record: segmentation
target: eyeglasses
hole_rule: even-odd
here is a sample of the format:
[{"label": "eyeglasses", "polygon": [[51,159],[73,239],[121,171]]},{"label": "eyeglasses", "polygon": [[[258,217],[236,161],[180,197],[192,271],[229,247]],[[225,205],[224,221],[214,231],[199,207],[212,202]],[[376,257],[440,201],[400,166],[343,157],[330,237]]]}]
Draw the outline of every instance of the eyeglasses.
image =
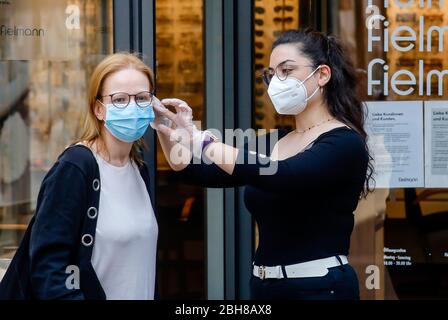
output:
[{"label": "eyeglasses", "polygon": [[154,96],[154,92],[145,91],[132,95],[122,92],[114,93],[109,95],[99,96],[96,98],[100,99],[106,97],[110,97],[112,104],[116,107],[120,109],[125,109],[129,104],[132,96],[134,98],[136,103],[139,107],[144,108],[149,107],[151,104]]},{"label": "eyeglasses", "polygon": [[172,18],[170,16],[166,15],[161,15],[156,17],[156,21],[161,24],[168,24],[172,23]]},{"label": "eyeglasses", "polygon": [[286,5],[288,6],[276,6],[274,7],[274,11],[278,13],[278,12],[282,11],[286,11],[291,12],[295,9],[294,8],[293,6]]},{"label": "eyeglasses", "polygon": [[262,30],[256,30],[254,31],[255,35],[260,37],[264,35],[264,31]]},{"label": "eyeglasses", "polygon": [[264,54],[260,52],[256,52],[255,54],[255,58],[259,60],[264,59],[265,55]]},{"label": "eyeglasses", "polygon": [[261,121],[265,119],[265,114],[261,112],[255,112],[255,116],[256,120]]},{"label": "eyeglasses", "polygon": [[257,63],[256,65],[255,63],[255,70],[258,71],[263,71],[264,67],[264,65],[262,64]]},{"label": "eyeglasses", "polygon": [[203,83],[201,82],[187,82],[182,84],[180,84],[178,89],[180,93],[185,94],[192,94],[200,92],[203,88]]},{"label": "eyeglasses", "polygon": [[427,68],[438,69],[443,69],[443,60],[441,59],[431,59],[425,63],[425,65]]},{"label": "eyeglasses", "polygon": [[258,14],[263,14],[265,13],[265,9],[262,7],[255,7],[254,11]]},{"label": "eyeglasses", "polygon": [[438,13],[436,14],[425,14],[424,16],[427,21],[432,23],[435,24],[442,24],[444,20],[444,13]]},{"label": "eyeglasses", "polygon": [[270,83],[275,74],[276,76],[277,74],[278,79],[284,82],[293,70],[299,67],[314,67],[310,65],[294,65],[294,66],[286,64],[279,64],[281,65],[277,66],[275,70],[272,68],[266,68],[263,70],[262,77],[263,81],[267,87]]},{"label": "eyeglasses", "polygon": [[202,23],[202,20],[200,16],[198,15],[185,14],[181,14],[179,17],[179,21],[183,23],[190,24],[198,24]]},{"label": "eyeglasses", "polygon": [[158,35],[156,38],[157,46],[162,47],[166,47],[170,48],[173,46],[174,40],[174,34],[171,33],[171,34]]},{"label": "eyeglasses", "polygon": [[171,82],[159,82],[157,86],[157,89],[160,95],[160,92],[167,93],[171,94],[174,90],[174,84]]},{"label": "eyeglasses", "polygon": [[195,72],[198,68],[198,64],[193,60],[188,59],[184,59],[184,60],[179,61],[178,66],[178,71],[182,73],[191,73]]},{"label": "eyeglasses", "polygon": [[417,17],[416,13],[398,13],[396,16],[396,22],[399,23],[411,23],[415,24],[417,21]]},{"label": "eyeglasses", "polygon": [[292,23],[294,20],[294,18],[292,17],[277,17],[272,20],[276,23]]},{"label": "eyeglasses", "polygon": [[265,90],[261,89],[255,89],[255,95],[256,97],[260,97],[264,96],[265,92]]},{"label": "eyeglasses", "polygon": [[172,69],[173,65],[172,63],[157,63],[156,67],[158,71],[166,71]]},{"label": "eyeglasses", "polygon": [[283,30],[274,30],[273,32],[273,36],[277,38],[278,37],[286,31]]}]

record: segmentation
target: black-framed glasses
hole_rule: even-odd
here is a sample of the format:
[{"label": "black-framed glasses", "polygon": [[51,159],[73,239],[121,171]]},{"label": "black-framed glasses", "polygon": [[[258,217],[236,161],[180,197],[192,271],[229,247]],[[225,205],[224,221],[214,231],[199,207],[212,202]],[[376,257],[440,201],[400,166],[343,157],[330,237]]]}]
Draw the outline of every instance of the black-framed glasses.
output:
[{"label": "black-framed glasses", "polygon": [[281,6],[279,5],[274,7],[274,11],[277,13],[281,11],[285,11],[292,12],[294,9],[294,7],[290,5],[285,6]]},{"label": "black-framed glasses", "polygon": [[264,31],[262,30],[255,30],[254,32],[256,36],[260,37],[264,35]]},{"label": "black-framed glasses", "polygon": [[133,95],[127,93],[121,92],[114,93],[109,95],[99,96],[96,98],[100,99],[106,97],[110,97],[112,104],[116,107],[120,109],[125,109],[129,104],[132,96],[134,98],[135,102],[139,107],[144,108],[149,107],[153,100],[154,92],[147,91],[143,91]]},{"label": "black-framed glasses", "polygon": [[264,49],[264,43],[257,41],[258,42],[254,42],[256,43],[254,44],[256,48],[260,49]]},{"label": "black-framed glasses", "polygon": [[264,65],[262,64],[257,63],[256,65],[255,63],[255,70],[258,71],[263,71],[264,67]]},{"label": "black-framed glasses", "polygon": [[292,23],[294,20],[294,18],[292,17],[276,17],[272,20],[276,23]]},{"label": "black-framed glasses", "polygon": [[265,92],[265,90],[263,89],[255,89],[255,93],[256,97],[260,97],[264,96]]},{"label": "black-framed glasses", "polygon": [[273,36],[277,38],[278,37],[286,31],[284,30],[274,30],[273,32]]},{"label": "black-framed glasses", "polygon": [[265,56],[266,55],[260,52],[256,52],[255,54],[255,58],[259,60],[264,59]]},{"label": "black-framed glasses", "polygon": [[265,12],[265,8],[261,7],[255,7],[254,11],[258,14],[264,14]]}]

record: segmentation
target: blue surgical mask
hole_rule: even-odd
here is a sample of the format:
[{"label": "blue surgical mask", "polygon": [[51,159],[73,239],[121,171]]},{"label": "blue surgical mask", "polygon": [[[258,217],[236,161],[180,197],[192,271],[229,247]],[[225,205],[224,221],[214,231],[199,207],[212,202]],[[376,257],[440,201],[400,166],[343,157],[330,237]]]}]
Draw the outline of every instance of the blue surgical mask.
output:
[{"label": "blue surgical mask", "polygon": [[121,141],[129,143],[134,142],[141,138],[146,131],[150,123],[154,122],[155,118],[153,107],[149,106],[144,108],[139,107],[135,102],[130,102],[128,106],[122,109],[116,107],[112,104],[105,105],[106,109],[106,113],[105,126],[112,135]]}]

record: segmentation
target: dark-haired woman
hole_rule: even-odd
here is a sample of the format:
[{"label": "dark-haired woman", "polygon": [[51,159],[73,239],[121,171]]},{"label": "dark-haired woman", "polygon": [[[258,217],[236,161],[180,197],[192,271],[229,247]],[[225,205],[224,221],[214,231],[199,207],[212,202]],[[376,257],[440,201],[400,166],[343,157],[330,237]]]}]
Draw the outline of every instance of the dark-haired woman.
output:
[{"label": "dark-haired woman", "polygon": [[[283,136],[277,143],[269,144],[264,152],[247,148],[239,150],[220,142],[209,131],[199,131],[192,123],[192,110],[185,102],[175,99],[162,100],[162,105],[155,106],[158,120],[158,134],[166,156],[173,169],[179,171],[189,180],[207,187],[245,186],[245,205],[257,221],[260,239],[253,265],[253,274],[250,285],[253,299],[303,299],[307,300],[336,299],[359,299],[359,287],[356,273],[348,263],[350,238],[354,223],[354,213],[360,197],[368,194],[371,172],[369,152],[366,143],[367,135],[363,128],[364,114],[361,101],[356,97],[356,81],[355,72],[347,54],[337,39],[311,30],[302,31],[293,30],[285,33],[275,42],[270,61],[270,66],[264,73],[269,95],[278,114],[295,116],[296,129]],[[176,125],[161,124],[161,119],[167,119]],[[176,113],[169,111],[167,105],[175,106]],[[266,175],[265,168],[277,168]],[[195,157],[201,157],[202,163],[196,164]],[[269,142],[264,136],[257,138]],[[179,155],[184,158],[173,158]]]}]

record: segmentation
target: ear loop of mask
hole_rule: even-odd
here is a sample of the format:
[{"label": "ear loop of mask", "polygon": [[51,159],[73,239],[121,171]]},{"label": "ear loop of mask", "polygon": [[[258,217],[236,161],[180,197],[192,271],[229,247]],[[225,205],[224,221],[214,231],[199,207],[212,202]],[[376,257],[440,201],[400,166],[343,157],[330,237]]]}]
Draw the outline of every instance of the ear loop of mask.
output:
[{"label": "ear loop of mask", "polygon": [[[106,110],[106,114],[107,112],[107,107],[103,102],[98,99],[97,100]],[[106,122],[104,120],[104,119],[100,121]]]},{"label": "ear loop of mask", "polygon": [[[311,73],[302,83],[303,87],[304,86],[306,81],[312,77],[316,72],[322,68],[322,66],[319,66],[316,70]],[[305,101],[307,102],[313,98],[321,88],[322,87],[318,86],[311,96],[307,97]]]}]

